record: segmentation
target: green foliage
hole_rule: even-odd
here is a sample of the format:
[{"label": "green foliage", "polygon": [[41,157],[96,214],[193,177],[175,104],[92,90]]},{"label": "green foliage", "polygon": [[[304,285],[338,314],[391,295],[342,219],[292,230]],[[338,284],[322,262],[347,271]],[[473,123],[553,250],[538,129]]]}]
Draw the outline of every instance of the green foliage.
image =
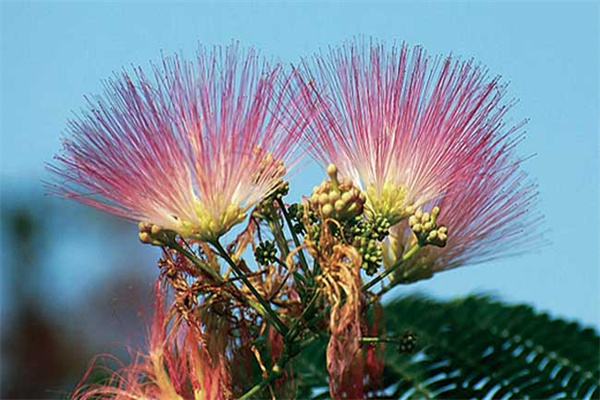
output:
[{"label": "green foliage", "polygon": [[[600,338],[595,330],[537,313],[527,305],[507,305],[485,296],[473,296],[449,302],[442,302],[418,296],[409,296],[392,302],[385,307],[386,335],[387,339],[400,338],[408,329],[416,334],[415,354],[400,353],[398,346],[387,344],[386,351],[383,390],[371,394],[372,397],[423,399],[428,398],[457,399],[512,398],[546,399],[551,398],[600,399]],[[299,395],[323,395],[326,384],[324,353],[326,342],[322,341],[307,354],[302,354],[295,364]]]},{"label": "green foliage", "polygon": [[327,338],[321,336],[311,344],[293,359],[292,363],[296,388],[296,398],[302,399],[315,398],[314,393],[328,394],[328,387],[327,370],[325,354],[327,345]]}]

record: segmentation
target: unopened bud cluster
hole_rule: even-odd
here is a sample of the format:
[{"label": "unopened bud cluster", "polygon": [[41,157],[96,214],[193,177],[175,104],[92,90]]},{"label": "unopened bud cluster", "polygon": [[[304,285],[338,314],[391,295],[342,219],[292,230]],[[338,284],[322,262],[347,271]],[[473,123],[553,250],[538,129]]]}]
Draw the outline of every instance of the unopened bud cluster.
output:
[{"label": "unopened bud cluster", "polygon": [[268,197],[274,200],[279,200],[281,199],[289,193],[289,182],[287,181],[280,181],[275,188]]},{"label": "unopened bud cluster", "polygon": [[390,222],[385,216],[378,215],[373,218],[373,220],[371,224],[372,228],[372,234],[377,240],[382,241],[389,235],[389,230],[391,226]]},{"label": "unopened bud cluster", "polygon": [[138,236],[139,238],[140,242],[157,246],[164,246],[173,241],[175,233],[169,230],[166,230],[159,226],[148,222],[141,222],[138,224],[139,232]]},{"label": "unopened bud cluster", "polygon": [[305,207],[305,205],[301,203],[294,203],[289,206],[288,211],[293,225],[293,229],[294,233],[299,234],[306,234],[306,229],[304,224],[305,212],[307,213],[308,221],[310,225],[318,224],[318,218],[314,211],[309,207]]},{"label": "unopened bud cluster", "polygon": [[330,179],[325,181],[319,186],[314,188],[310,200],[310,205],[312,209],[320,214],[324,218],[331,218],[340,221],[345,221],[362,214],[366,198],[365,194],[358,188],[354,186],[352,182],[348,180],[339,181],[337,176],[338,170],[335,165],[331,164],[326,168]]},{"label": "unopened bud cluster", "polygon": [[264,266],[271,264],[275,261],[277,252],[275,245],[273,241],[267,241],[262,242],[255,248],[254,255],[256,260],[259,264]]},{"label": "unopened bud cluster", "polygon": [[355,238],[353,245],[362,257],[362,263],[361,267],[365,270],[368,275],[373,275],[377,271],[383,260],[383,252],[380,241],[368,237],[360,236]]},{"label": "unopened bud cluster", "polygon": [[372,219],[364,219],[360,217],[356,218],[351,229],[352,239],[352,243],[361,255],[363,262],[362,267],[368,275],[373,275],[382,263],[383,259],[383,251],[381,243],[389,234],[390,223],[384,216],[377,216]]},{"label": "unopened bud cluster", "polygon": [[398,349],[399,353],[412,353],[415,349],[417,340],[417,336],[412,330],[408,329],[402,335],[399,339],[399,344]]},{"label": "unopened bud cluster", "polygon": [[418,241],[421,246],[430,245],[434,245],[439,247],[443,247],[446,245],[448,232],[446,226],[440,225],[436,225],[436,220],[440,210],[436,205],[431,211],[431,213],[424,212],[419,208],[409,219],[409,225],[413,232],[416,236]]},{"label": "unopened bud cluster", "polygon": [[271,193],[255,206],[255,208],[252,214],[254,217],[266,220],[271,220],[275,215],[275,209],[273,205],[274,201],[281,199],[289,193],[289,181],[281,181]]},{"label": "unopened bud cluster", "polygon": [[406,185],[398,184],[387,181],[381,187],[371,184],[366,187],[366,196],[368,200],[367,205],[367,213],[372,217],[379,215],[384,217],[393,225],[399,222],[414,213],[415,207],[412,203],[408,202],[408,189]]},{"label": "unopened bud cluster", "polygon": [[318,241],[319,239],[321,228],[321,221],[315,211],[313,211],[310,205],[301,203],[294,203],[289,206],[288,211],[292,226],[292,230],[294,234],[305,236],[305,239],[313,241]]}]

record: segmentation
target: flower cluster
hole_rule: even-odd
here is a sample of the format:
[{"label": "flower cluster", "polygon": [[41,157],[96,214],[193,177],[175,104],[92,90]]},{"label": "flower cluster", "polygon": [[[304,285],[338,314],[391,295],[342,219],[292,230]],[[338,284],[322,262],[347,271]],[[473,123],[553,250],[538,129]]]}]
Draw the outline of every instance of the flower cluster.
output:
[{"label": "flower cluster", "polygon": [[286,106],[285,86],[280,88],[283,70],[279,65],[270,65],[252,50],[244,53],[236,46],[210,51],[200,49],[195,63],[183,61],[178,57],[164,59],[161,67],[154,67],[153,79],[148,77],[138,68],[133,77],[126,73],[107,82],[105,96],[88,100],[89,108],[81,117],[70,122],[68,139],[64,141],[62,154],[56,157],[58,163],[50,167],[58,178],[52,188],[55,192],[130,219],[148,222],[176,232],[185,237],[214,240],[245,219],[247,210],[275,189],[287,172],[296,162],[300,126],[284,116],[282,109]]},{"label": "flower cluster", "polygon": [[[537,195],[513,149],[522,136],[522,122],[510,127],[505,119],[512,102],[505,100],[505,86],[472,61],[428,56],[422,48],[392,47],[362,41],[318,54],[290,71],[263,61],[254,51],[242,52],[237,45],[200,51],[195,62],[166,57],[150,79],[139,69],[107,81],[105,95],[89,101],[89,109],[70,123],[63,150],[50,168],[56,178],[52,191],[138,222],[142,242],[162,247],[161,276],[174,292],[173,304],[165,307],[163,291],[157,290],[157,316],[148,353],[117,374],[111,385],[78,390],[74,397],[111,396],[115,398],[250,398],[261,394],[284,398],[302,387],[289,363],[314,342],[328,338],[323,350],[332,398],[376,397],[381,384],[383,343],[395,343],[403,354],[414,350],[416,337],[412,332],[397,340],[383,338],[380,297],[397,284],[428,278],[436,272],[525,250],[535,242],[538,217],[529,210]],[[287,205],[284,200],[290,189],[285,175],[297,164],[304,150],[325,168],[328,176],[303,202]],[[241,226],[236,237],[222,246],[225,234],[237,225]]]},{"label": "flower cluster", "polygon": [[312,156],[324,167],[333,162],[339,169],[342,176],[364,190],[367,197],[367,214],[372,218],[385,217],[393,227],[390,255],[395,259],[414,243],[415,238],[407,224],[408,218],[419,208],[431,210],[438,205],[442,211],[441,219],[451,232],[447,248],[428,251],[436,256],[428,258],[434,270],[443,270],[470,262],[481,262],[500,255],[525,249],[535,241],[535,226],[540,219],[528,211],[536,196],[535,188],[527,179],[514,152],[515,144],[522,139],[522,122],[510,127],[504,119],[512,103],[504,100],[506,90],[497,77],[490,77],[488,71],[471,60],[463,61],[448,57],[429,57],[421,47],[410,49],[404,45],[399,48],[362,42],[347,45],[313,57],[300,66],[297,82],[304,96],[294,104],[297,114],[308,122],[305,132],[306,145]]}]

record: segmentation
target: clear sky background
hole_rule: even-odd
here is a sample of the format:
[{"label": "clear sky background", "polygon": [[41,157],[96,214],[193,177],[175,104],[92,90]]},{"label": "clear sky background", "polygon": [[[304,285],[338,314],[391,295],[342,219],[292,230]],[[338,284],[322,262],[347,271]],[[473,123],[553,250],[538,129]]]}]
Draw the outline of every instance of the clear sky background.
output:
[{"label": "clear sky background", "polygon": [[[145,67],[165,54],[181,51],[192,57],[197,44],[227,44],[234,40],[259,48],[263,53],[289,63],[329,45],[335,45],[359,35],[372,36],[384,41],[423,45],[430,54],[455,54],[464,58],[473,57],[510,82],[509,95],[521,99],[510,115],[516,120],[529,117],[527,138],[518,151],[523,155],[536,154],[523,165],[540,186],[540,209],[546,219],[544,227],[549,245],[527,255],[441,273],[428,281],[396,290],[397,294],[418,290],[445,298],[476,292],[493,293],[510,302],[524,302],[555,315],[599,326],[599,278],[598,209],[599,201],[598,102],[598,3],[442,2],[351,2],[241,3],[227,2],[162,4],[157,2],[53,3],[1,3],[1,159],[0,178],[3,199],[23,186],[36,187],[47,176],[43,166],[60,147],[59,139],[73,110],[84,106],[83,95],[101,92],[101,80],[131,64]],[[89,255],[63,243],[54,266],[52,285],[79,295],[75,287],[93,287],[107,266],[97,263],[95,268],[78,269],[77,261]],[[311,164],[294,178],[292,195],[308,194],[314,184],[319,182],[323,173]],[[131,248],[140,251],[134,225],[130,237],[119,240],[130,241]],[[63,241],[59,220],[52,240]],[[87,235],[85,223],[78,232]],[[105,214],[98,214],[99,218],[115,218]],[[91,239],[102,234],[89,232]],[[96,256],[111,249],[99,249]]]}]

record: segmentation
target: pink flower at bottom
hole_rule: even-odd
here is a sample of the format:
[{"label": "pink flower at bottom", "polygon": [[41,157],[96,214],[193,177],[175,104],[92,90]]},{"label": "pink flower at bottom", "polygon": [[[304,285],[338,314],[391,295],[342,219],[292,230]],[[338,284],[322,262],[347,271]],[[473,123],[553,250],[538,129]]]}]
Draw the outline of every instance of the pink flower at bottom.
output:
[{"label": "pink flower at bottom", "polygon": [[203,332],[188,325],[177,316],[174,321],[167,318],[165,303],[166,291],[159,279],[155,292],[156,296],[154,315],[150,332],[147,352],[139,353],[131,363],[112,373],[107,384],[86,385],[85,382],[92,369],[90,369],[74,392],[71,398],[82,400],[101,398],[109,398],[117,400],[150,399],[226,399],[231,397],[231,375],[224,348],[214,348],[208,349],[205,345],[211,334],[216,336],[218,341],[222,339],[221,333],[211,332]]}]

